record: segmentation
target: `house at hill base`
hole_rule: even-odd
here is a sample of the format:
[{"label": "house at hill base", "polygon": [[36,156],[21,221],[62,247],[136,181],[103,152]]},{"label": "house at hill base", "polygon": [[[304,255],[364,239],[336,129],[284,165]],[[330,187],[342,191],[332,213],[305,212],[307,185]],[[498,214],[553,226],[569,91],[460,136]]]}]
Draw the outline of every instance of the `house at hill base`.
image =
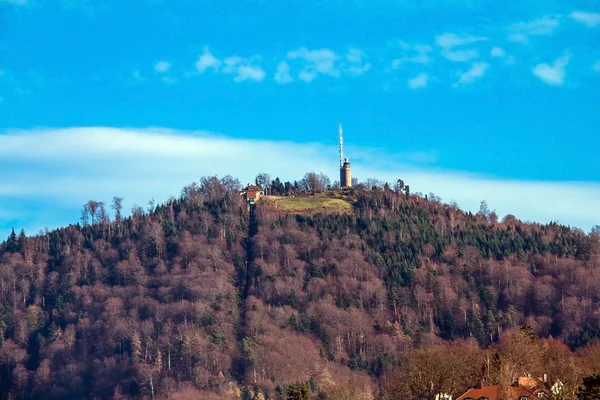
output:
[{"label": "house at hill base", "polygon": [[515,384],[516,385],[523,387],[535,394],[537,398],[549,398],[548,394],[550,393],[554,396],[562,396],[564,389],[564,385],[559,379],[552,385],[549,384],[547,375],[545,373],[543,376],[536,379],[530,376],[519,377]]},{"label": "house at hill base", "polygon": [[260,196],[264,195],[264,191],[263,190],[260,186],[256,185],[249,185],[241,192],[240,193],[244,198],[249,205],[253,205],[259,200]]},{"label": "house at hill base", "polygon": [[[465,393],[457,398],[456,400],[501,400],[505,398],[502,394],[502,390],[501,386],[483,386],[480,388],[474,388],[470,389]],[[530,391],[523,387],[517,386],[511,386],[507,388],[511,393],[511,398],[518,400],[535,400],[546,397],[540,394],[536,395]]]}]

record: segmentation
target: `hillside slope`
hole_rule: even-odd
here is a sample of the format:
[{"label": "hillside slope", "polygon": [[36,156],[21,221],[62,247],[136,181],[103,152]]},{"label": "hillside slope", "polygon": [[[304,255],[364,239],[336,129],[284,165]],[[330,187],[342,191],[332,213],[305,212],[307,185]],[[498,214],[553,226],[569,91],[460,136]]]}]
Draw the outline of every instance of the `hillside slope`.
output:
[{"label": "hillside slope", "polygon": [[[210,180],[184,190],[182,197],[144,212],[137,207],[133,217],[111,222],[105,218],[83,227],[78,225],[34,237],[12,236],[0,247],[0,398],[197,398],[216,399],[289,398],[294,391],[309,390],[325,398],[351,398],[347,388],[355,398],[378,398],[386,391],[385,381],[406,366],[411,349],[439,345],[445,340],[472,338],[483,348],[497,344],[513,328],[526,323],[541,336],[559,338],[573,349],[584,346],[600,335],[600,291],[598,238],[563,226],[525,224],[509,216],[499,223],[490,215],[472,215],[437,201],[381,189],[352,192],[353,207],[345,212],[313,213],[279,209],[269,202],[259,202],[249,213],[242,199],[224,181]],[[473,375],[452,389],[458,391],[476,383]]]}]

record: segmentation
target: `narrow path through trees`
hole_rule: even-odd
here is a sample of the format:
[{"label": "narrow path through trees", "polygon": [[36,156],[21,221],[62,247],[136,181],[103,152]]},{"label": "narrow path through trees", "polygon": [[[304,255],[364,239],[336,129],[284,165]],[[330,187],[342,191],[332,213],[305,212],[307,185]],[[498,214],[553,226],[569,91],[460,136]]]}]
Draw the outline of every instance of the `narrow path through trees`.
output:
[{"label": "narrow path through trees", "polygon": [[256,234],[258,230],[258,225],[256,219],[255,204],[249,205],[248,237],[244,239],[244,246],[246,253],[245,261],[238,261],[241,265],[237,265],[236,269],[238,273],[239,311],[239,322],[237,336],[237,344],[239,347],[239,352],[238,359],[233,363],[234,375],[240,384],[245,386],[248,383],[245,381],[246,373],[252,365],[252,357],[247,329],[247,298],[250,290],[255,268],[254,262],[255,258],[253,242],[253,238]]}]

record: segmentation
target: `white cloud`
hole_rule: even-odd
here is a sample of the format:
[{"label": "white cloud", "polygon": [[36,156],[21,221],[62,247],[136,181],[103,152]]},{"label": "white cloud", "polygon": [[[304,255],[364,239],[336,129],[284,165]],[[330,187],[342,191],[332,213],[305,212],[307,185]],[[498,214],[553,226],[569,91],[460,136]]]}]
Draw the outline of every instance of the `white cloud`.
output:
[{"label": "white cloud", "polygon": [[262,81],[266,75],[265,71],[260,66],[256,64],[260,58],[258,55],[248,58],[233,56],[221,60],[212,55],[207,45],[206,47],[205,45],[203,54],[201,55],[196,63],[196,68],[199,73],[203,73],[210,69],[234,76],[234,81],[237,82],[247,81],[248,80],[258,82]]},{"label": "white cloud", "polygon": [[368,71],[371,67],[370,63],[366,61],[367,56],[363,51],[359,49],[351,48],[346,55],[346,59],[348,64],[345,68],[345,72],[352,76],[358,76],[363,74]]},{"label": "white cloud", "polygon": [[498,47],[493,47],[491,51],[491,57],[493,57],[504,58],[506,55],[506,53],[502,48]]},{"label": "white cloud", "polygon": [[490,57],[495,58],[499,58],[505,61],[503,62],[508,65],[512,65],[516,63],[515,58],[515,57],[506,53],[505,50],[499,47],[493,47],[490,53]]},{"label": "white cloud", "polygon": [[[414,45],[411,45],[404,42],[400,42],[400,45],[404,51],[405,55],[397,59],[394,59],[391,66],[395,69],[399,68],[402,64],[407,62],[427,65],[431,62],[430,52],[433,50],[431,46],[418,44]],[[407,55],[406,53],[410,53],[412,55]]]},{"label": "white cloud", "polygon": [[298,59],[305,62],[304,68],[299,75],[299,79],[309,82],[311,81],[319,74],[327,75],[336,77],[340,75],[339,67],[336,65],[336,61],[340,58],[331,50],[326,48],[315,50],[309,50],[304,47],[302,47],[294,51],[289,51],[287,55],[289,59],[295,60]]},{"label": "white cloud", "polygon": [[592,69],[596,72],[600,72],[600,60],[598,60],[592,67]]},{"label": "white cloud", "polygon": [[488,40],[487,38],[483,37],[479,37],[468,35],[460,35],[453,33],[444,33],[444,34],[436,36],[435,40],[437,45],[442,48],[448,49],[459,46],[462,46]]},{"label": "white cloud", "polygon": [[589,12],[575,11],[570,14],[571,18],[590,27],[594,27],[600,24],[600,13]]},{"label": "white cloud", "polygon": [[443,57],[451,61],[456,62],[467,62],[478,57],[479,53],[477,49],[454,50],[446,49],[442,49],[441,53]]},{"label": "white cloud", "polygon": [[555,29],[559,26],[560,22],[558,17],[550,16],[544,16],[544,17],[528,22],[521,22],[508,26],[508,40],[514,42],[527,43],[530,36],[544,36],[551,35]]},{"label": "white cloud", "polygon": [[203,54],[201,55],[196,63],[196,68],[199,73],[204,73],[206,70],[211,69],[218,70],[222,63],[220,60],[212,55],[207,45],[204,48]]},{"label": "white cloud", "polygon": [[244,58],[235,56],[224,59],[225,66],[222,72],[234,75],[234,81],[239,82],[250,80],[257,82],[259,82],[263,80],[266,74],[264,70],[260,66],[254,65],[256,60],[260,57],[256,56],[251,58]]},{"label": "white cloud", "polygon": [[441,53],[442,56],[447,59],[454,62],[468,62],[478,57],[479,53],[477,49],[465,49],[461,47],[483,41],[489,40],[487,38],[468,35],[458,35],[454,33],[444,33],[444,34],[436,36],[436,44],[442,48]]},{"label": "white cloud", "polygon": [[155,64],[154,69],[156,72],[163,73],[167,72],[170,69],[171,65],[171,64],[165,61],[160,61]]},{"label": "white cloud", "polygon": [[452,86],[456,86],[462,85],[469,84],[483,77],[489,67],[489,64],[485,62],[476,62],[472,64],[470,69],[459,76],[459,81]]},{"label": "white cloud", "polygon": [[429,77],[427,73],[420,73],[420,74],[413,78],[408,80],[408,87],[412,89],[423,88],[427,86]]},{"label": "white cloud", "polygon": [[[19,215],[25,214],[29,219],[23,227],[31,234],[46,226],[50,228],[77,222],[82,204],[91,198],[108,202],[115,195],[124,196],[126,210],[136,203],[143,206],[153,197],[159,202],[178,194],[183,186],[205,175],[234,175],[244,183],[251,182],[258,172],[265,171],[284,180],[298,179],[305,171],[298,170],[297,165],[310,165],[311,170],[322,171],[334,179],[338,172],[335,126],[331,131],[331,146],[230,138],[206,132],[179,132],[166,129],[130,130],[98,127],[7,132],[0,133],[0,163],[11,164],[15,173],[4,176],[0,188],[0,202],[3,206],[0,216],[0,226]],[[410,185],[413,192],[433,192],[447,201],[454,198],[463,209],[476,212],[482,199],[501,216],[511,213],[522,219],[546,223],[554,220],[588,229],[600,219],[600,187],[599,183],[502,180],[456,171],[443,171],[416,166],[409,162],[410,157],[402,158],[375,150],[348,146],[347,152],[353,163],[353,172],[360,180],[372,176],[392,183],[400,176]],[[255,157],[249,168],[245,154],[269,154],[269,157]],[[0,237],[6,237],[7,231],[0,233]]]},{"label": "white cloud", "polygon": [[550,85],[559,86],[563,84],[566,73],[566,67],[569,61],[569,56],[564,56],[557,59],[551,64],[542,63],[535,66],[532,71],[534,75],[546,83]]},{"label": "white cloud", "polygon": [[299,79],[306,82],[310,82],[315,79],[317,75],[316,71],[312,70],[313,71],[308,70],[304,70],[299,73]]},{"label": "white cloud", "polygon": [[278,64],[277,69],[274,78],[275,81],[280,84],[285,84],[293,81],[293,79],[290,74],[290,68],[288,64],[284,61],[282,61]]}]

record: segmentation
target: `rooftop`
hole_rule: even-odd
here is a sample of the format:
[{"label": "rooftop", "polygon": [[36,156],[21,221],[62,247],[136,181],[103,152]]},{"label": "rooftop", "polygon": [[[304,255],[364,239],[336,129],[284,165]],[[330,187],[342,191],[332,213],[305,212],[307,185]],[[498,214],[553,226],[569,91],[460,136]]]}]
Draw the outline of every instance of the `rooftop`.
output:
[{"label": "rooftop", "polygon": [[[465,400],[469,399],[476,400],[483,398],[487,400],[501,400],[501,386],[484,386],[481,388],[476,388],[470,389],[464,394],[455,400]],[[538,399],[535,395],[526,389],[522,387],[509,386],[509,388],[512,392],[514,397],[518,400],[529,400]]]}]

